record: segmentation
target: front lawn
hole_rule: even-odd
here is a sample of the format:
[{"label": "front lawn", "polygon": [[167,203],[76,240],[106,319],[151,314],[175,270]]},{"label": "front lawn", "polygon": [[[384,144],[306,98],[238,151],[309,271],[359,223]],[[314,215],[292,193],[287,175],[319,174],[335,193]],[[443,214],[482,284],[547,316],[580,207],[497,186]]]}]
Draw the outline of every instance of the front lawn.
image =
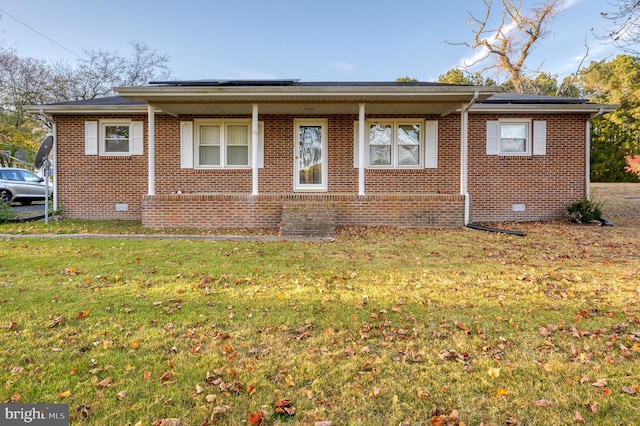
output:
[{"label": "front lawn", "polygon": [[[640,418],[640,225],[634,223],[610,228],[553,223],[517,225],[528,234],[524,238],[462,229],[442,231],[342,230],[333,242],[237,241],[110,239],[0,239],[0,402],[69,404],[73,425],[152,425],[178,418],[184,425],[309,424],[413,425],[566,424],[632,425]],[[1,225],[0,232],[16,232],[16,225]]]}]

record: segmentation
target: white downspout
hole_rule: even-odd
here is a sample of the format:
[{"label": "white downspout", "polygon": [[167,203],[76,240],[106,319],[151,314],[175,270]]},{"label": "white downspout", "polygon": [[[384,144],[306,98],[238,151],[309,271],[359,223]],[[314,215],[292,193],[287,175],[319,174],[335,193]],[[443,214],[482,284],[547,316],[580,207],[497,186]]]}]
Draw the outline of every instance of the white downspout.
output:
[{"label": "white downspout", "polygon": [[155,114],[154,107],[148,104],[148,195],[155,195]]},{"label": "white downspout", "polygon": [[258,171],[259,139],[259,125],[258,104],[252,104],[252,157],[252,196],[256,196],[259,195],[258,177],[259,169]]},{"label": "white downspout", "polygon": [[358,154],[359,152],[358,161],[358,183],[358,196],[365,196],[365,103],[360,103],[359,106],[358,139]]},{"label": "white downspout", "polygon": [[476,102],[479,95],[479,91],[475,91],[473,98],[468,104],[462,106],[461,111],[461,147],[460,192],[464,197],[464,226],[468,225],[470,222],[470,196],[468,192],[468,112],[472,105]]},{"label": "white downspout", "polygon": [[53,210],[54,212],[58,210],[58,191],[57,162],[57,126],[55,122],[52,123],[53,145],[52,154],[53,160]]},{"label": "white downspout", "polygon": [[596,117],[602,115],[604,112],[604,107],[600,107],[599,111],[591,115],[589,119],[586,123],[586,131],[585,164],[585,194],[588,200],[591,198],[590,175],[590,149],[591,141],[590,137],[591,129],[591,120]]}]

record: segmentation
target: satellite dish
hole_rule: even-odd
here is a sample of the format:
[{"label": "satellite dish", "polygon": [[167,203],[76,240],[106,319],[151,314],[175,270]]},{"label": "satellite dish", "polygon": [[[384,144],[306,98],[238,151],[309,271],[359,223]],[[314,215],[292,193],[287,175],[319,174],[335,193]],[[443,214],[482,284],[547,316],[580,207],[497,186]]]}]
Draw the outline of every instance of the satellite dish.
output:
[{"label": "satellite dish", "polygon": [[53,136],[47,136],[42,142],[36,154],[34,162],[34,168],[39,169],[42,167],[45,160],[49,155],[52,149],[53,145]]}]

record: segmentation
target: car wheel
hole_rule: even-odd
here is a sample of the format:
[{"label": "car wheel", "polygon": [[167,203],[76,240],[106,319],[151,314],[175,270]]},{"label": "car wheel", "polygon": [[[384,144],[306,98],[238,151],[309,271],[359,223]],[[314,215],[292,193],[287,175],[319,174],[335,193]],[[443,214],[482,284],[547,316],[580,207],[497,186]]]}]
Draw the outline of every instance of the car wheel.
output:
[{"label": "car wheel", "polygon": [[11,201],[12,197],[11,193],[7,190],[0,190],[0,203],[9,204]]}]

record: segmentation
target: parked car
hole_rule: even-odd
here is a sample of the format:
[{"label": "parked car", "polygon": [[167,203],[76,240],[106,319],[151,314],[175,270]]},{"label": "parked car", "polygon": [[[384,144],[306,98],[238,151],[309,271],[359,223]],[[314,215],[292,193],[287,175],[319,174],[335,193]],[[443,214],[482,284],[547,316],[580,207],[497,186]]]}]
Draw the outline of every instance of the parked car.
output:
[{"label": "parked car", "polygon": [[[43,200],[46,193],[45,183],[44,179],[38,176],[30,171],[18,168],[0,168],[0,202],[7,203],[15,201],[24,205],[28,205],[37,200]],[[50,197],[52,192],[52,186],[49,187]]]}]

